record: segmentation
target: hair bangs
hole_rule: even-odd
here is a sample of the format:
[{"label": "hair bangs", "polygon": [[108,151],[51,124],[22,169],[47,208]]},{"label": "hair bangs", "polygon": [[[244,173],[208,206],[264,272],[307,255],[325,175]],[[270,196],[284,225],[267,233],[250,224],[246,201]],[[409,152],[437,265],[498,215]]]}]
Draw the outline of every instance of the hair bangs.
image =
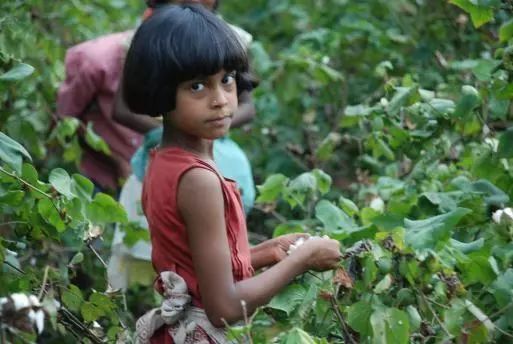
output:
[{"label": "hair bangs", "polygon": [[174,78],[178,83],[201,77],[205,77],[216,73],[223,69],[227,71],[235,71],[241,73],[248,71],[248,58],[244,47],[236,33],[225,23],[219,20],[201,16],[199,13],[191,12],[191,18],[185,22],[181,33],[170,37],[174,50],[181,53],[173,54],[172,63],[175,66],[174,75],[168,75]]}]

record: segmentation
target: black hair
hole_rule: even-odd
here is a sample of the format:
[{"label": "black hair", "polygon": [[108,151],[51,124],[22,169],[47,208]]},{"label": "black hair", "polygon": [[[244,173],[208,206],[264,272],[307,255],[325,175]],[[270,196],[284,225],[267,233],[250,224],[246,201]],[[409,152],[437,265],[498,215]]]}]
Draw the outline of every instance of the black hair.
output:
[{"label": "black hair", "polygon": [[238,94],[252,89],[251,79],[248,69],[248,61],[245,49],[235,32],[221,19],[200,5],[186,4],[188,5],[170,5],[163,7],[141,25],[134,36],[126,57],[123,75],[123,93],[125,101],[131,111],[156,116],[164,114],[174,109],[176,97],[176,88],[182,82],[215,74],[222,69],[229,71],[235,71]]},{"label": "black hair", "polygon": [[[153,8],[170,3],[170,0],[145,0],[147,7]],[[219,4],[219,0],[217,0],[214,2],[213,9],[214,11],[218,9]]]}]

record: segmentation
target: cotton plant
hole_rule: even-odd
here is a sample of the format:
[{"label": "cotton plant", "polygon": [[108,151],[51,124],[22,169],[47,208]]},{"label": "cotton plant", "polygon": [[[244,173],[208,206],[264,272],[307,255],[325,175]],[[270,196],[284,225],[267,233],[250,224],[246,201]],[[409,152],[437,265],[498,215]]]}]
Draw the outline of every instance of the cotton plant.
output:
[{"label": "cotton plant", "polygon": [[5,326],[26,332],[30,332],[35,329],[38,334],[42,333],[44,329],[45,314],[42,306],[38,298],[33,295],[28,295],[21,293],[14,293],[9,296],[0,298],[0,315],[4,320],[4,324],[1,326]]}]

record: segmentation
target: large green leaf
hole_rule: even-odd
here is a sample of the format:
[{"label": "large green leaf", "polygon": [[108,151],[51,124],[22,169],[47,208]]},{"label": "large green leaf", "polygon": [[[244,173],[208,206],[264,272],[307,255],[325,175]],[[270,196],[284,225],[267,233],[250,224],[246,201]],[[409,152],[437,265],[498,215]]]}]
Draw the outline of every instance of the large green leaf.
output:
[{"label": "large green leaf", "polygon": [[450,0],[450,2],[454,4],[470,14],[473,23],[476,28],[480,27],[488,22],[493,19],[493,9],[490,7],[477,5],[475,0]]},{"label": "large green leaf", "polygon": [[471,212],[471,210],[463,208],[457,208],[451,212],[422,220],[413,220],[405,219],[405,225],[406,231],[405,240],[408,245],[416,249],[422,250],[427,249],[435,249],[446,244],[450,237],[451,232],[460,219]]},{"label": "large green leaf", "polygon": [[366,338],[372,335],[372,327],[370,322],[370,318],[373,312],[373,309],[370,303],[366,301],[358,301],[350,306],[347,310],[347,319],[349,326],[360,334],[361,337]]},{"label": "large green leaf", "polygon": [[370,318],[373,334],[372,343],[377,344],[405,344],[409,342],[409,317],[405,312],[395,308],[390,308],[378,307],[373,313]]},{"label": "large green leaf", "polygon": [[499,158],[512,158],[513,156],[513,127],[509,127],[504,133],[502,133],[499,139],[499,146],[498,144],[497,154]]},{"label": "large green leaf", "polygon": [[493,283],[491,287],[494,295],[499,305],[505,305],[511,303],[513,300],[513,269],[510,268],[497,278],[497,280]]},{"label": "large green leaf", "polygon": [[510,20],[502,24],[499,30],[499,38],[501,42],[504,42],[508,40],[513,37],[513,19],[510,19]]},{"label": "large green leaf", "polygon": [[108,223],[119,222],[123,223],[127,221],[127,215],[123,207],[110,196],[106,194],[102,193],[97,193],[92,202],[87,206],[87,215],[90,221],[94,223]]},{"label": "large green leaf", "polygon": [[302,285],[296,284],[291,284],[283,290],[277,295],[273,297],[273,298],[266,307],[279,310],[284,312],[289,315],[301,304],[306,295],[307,291]]},{"label": "large green leaf", "polygon": [[5,73],[0,75],[0,81],[17,81],[25,78],[32,74],[34,72],[35,68],[27,64],[23,63],[19,63],[11,69]]},{"label": "large green leaf", "polygon": [[21,174],[23,157],[24,157],[31,161],[32,159],[30,155],[24,147],[16,141],[6,135],[2,132],[0,132],[0,160],[4,161],[4,162],[19,174]]},{"label": "large green leaf", "polygon": [[315,206],[315,214],[316,218],[320,220],[323,224],[324,228],[328,233],[331,232],[338,231],[344,233],[348,235],[358,229],[353,219],[347,215],[344,211],[332,203],[326,200],[322,200]]},{"label": "large green leaf", "polygon": [[75,196],[73,194],[71,191],[71,179],[68,173],[64,169],[60,168],[55,168],[57,169],[52,170],[49,177],[49,182],[59,193],[63,195],[69,199]]},{"label": "large green leaf", "polygon": [[306,332],[299,328],[294,328],[286,334],[285,334],[284,338],[279,342],[282,344],[314,344],[316,343],[312,337]]},{"label": "large green leaf", "polygon": [[283,191],[288,181],[287,177],[281,174],[275,174],[268,177],[265,181],[263,185],[257,186],[258,190],[260,194],[256,201],[262,203],[271,202],[275,201],[278,197]]}]

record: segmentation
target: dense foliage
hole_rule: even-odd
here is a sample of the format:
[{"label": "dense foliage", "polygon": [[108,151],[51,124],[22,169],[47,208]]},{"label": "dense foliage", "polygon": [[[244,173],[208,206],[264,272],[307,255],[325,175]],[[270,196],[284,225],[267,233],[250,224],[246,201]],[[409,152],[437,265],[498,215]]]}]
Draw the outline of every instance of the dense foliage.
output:
[{"label": "dense foliage", "polygon": [[[258,206],[249,217],[250,230],[272,236],[297,231],[328,235],[342,242],[344,258],[335,273],[305,274],[246,322],[245,326],[232,328],[233,336],[259,343],[275,342],[286,343],[477,343],[513,341],[513,211],[509,208],[513,195],[511,103],[513,96],[513,5],[510,1],[488,0],[387,0],[318,0],[237,2],[225,0],[220,8],[225,18],[255,35],[251,49],[252,63],[261,83],[255,94],[259,114],[254,124],[233,134],[250,156],[259,186]],[[73,172],[80,153],[77,136],[84,134],[90,144],[103,150],[102,141],[79,121],[54,119],[55,92],[62,75],[63,52],[73,42],[131,26],[142,7],[139,1],[71,1],[61,4],[33,0],[4,2],[0,6],[0,160],[0,225],[4,266],[0,276],[0,295],[36,294],[43,304],[31,303],[24,310],[44,308],[48,319],[40,342],[75,342],[74,336],[90,342],[113,341],[128,342],[134,314],[124,294],[107,288],[104,268],[112,222],[126,222],[124,211],[108,194],[93,194],[92,182]],[[20,342],[36,340],[36,333],[24,332],[20,315],[7,317],[2,306],[2,338]],[[133,288],[128,296],[141,300],[152,303],[151,294]],[[107,243],[97,244],[102,232]]]}]

